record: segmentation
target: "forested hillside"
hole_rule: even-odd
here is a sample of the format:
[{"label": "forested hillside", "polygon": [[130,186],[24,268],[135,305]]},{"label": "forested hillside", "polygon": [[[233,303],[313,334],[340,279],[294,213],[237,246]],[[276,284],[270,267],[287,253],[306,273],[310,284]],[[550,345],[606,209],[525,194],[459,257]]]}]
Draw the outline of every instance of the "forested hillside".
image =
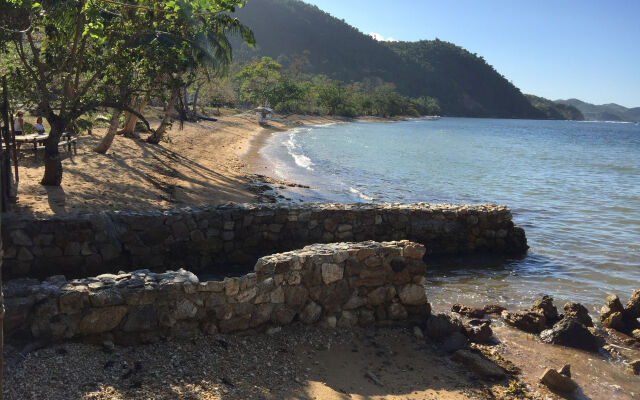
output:
[{"label": "forested hillside", "polygon": [[521,92],[480,57],[450,43],[438,40],[411,43],[403,42],[393,43],[379,42],[317,8],[297,0],[251,0],[234,14],[254,31],[257,43],[255,51],[236,42],[234,49],[236,61],[245,62],[264,56],[272,57],[284,66],[304,53],[308,61],[303,72],[311,74],[323,74],[346,83],[368,80],[378,80],[393,83],[401,94],[413,98],[428,97],[437,99],[444,115],[517,118],[545,118],[545,114],[533,107]]},{"label": "forested hillside", "polygon": [[581,111],[571,105],[558,103],[545,98],[540,97],[528,94],[526,96],[533,106],[544,113],[546,119],[559,120],[572,120],[581,121],[585,119],[585,118]]},{"label": "forested hillside", "polygon": [[563,104],[573,106],[578,109],[583,113],[586,120],[601,121],[615,121],[640,122],[640,107],[628,108],[614,103],[599,105],[590,104],[577,99],[569,99],[567,100],[556,100],[556,104]]}]

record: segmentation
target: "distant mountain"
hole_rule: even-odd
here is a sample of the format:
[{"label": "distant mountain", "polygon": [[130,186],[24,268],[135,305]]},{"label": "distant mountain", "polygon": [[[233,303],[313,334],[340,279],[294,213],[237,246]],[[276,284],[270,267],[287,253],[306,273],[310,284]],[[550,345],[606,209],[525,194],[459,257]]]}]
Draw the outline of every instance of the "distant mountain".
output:
[{"label": "distant mountain", "polygon": [[574,120],[581,121],[585,119],[584,115],[579,109],[572,105],[559,103],[555,102],[551,100],[533,95],[527,94],[525,95],[532,105],[545,114],[545,119],[556,120]]},{"label": "distant mountain", "polygon": [[313,6],[298,0],[247,0],[245,6],[237,10],[235,14],[242,22],[253,30],[257,43],[257,50],[252,50],[238,42],[234,43],[234,56],[238,62],[246,62],[261,56],[270,56],[285,65],[305,53],[309,63],[304,71],[313,74],[324,74],[347,83],[366,80],[392,82],[403,95],[416,98],[424,96],[436,98],[440,104],[443,114],[459,116],[515,118],[547,118],[545,114],[533,106],[517,88],[501,75],[481,57],[451,43],[438,40],[414,42],[379,42],[344,22]]},{"label": "distant mountain", "polygon": [[556,100],[555,103],[573,106],[582,112],[586,120],[599,121],[615,121],[636,122],[640,122],[640,107],[629,108],[613,103],[598,105],[587,103],[577,99],[570,99],[566,100]]}]

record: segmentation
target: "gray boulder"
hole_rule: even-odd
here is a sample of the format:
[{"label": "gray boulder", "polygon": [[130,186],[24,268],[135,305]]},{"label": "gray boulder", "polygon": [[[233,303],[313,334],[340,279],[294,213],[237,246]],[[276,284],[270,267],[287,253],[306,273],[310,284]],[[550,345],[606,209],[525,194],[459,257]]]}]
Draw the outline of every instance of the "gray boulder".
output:
[{"label": "gray boulder", "polygon": [[539,333],[546,328],[546,319],[544,315],[535,312],[525,311],[510,312],[505,310],[500,314],[505,323],[509,325],[530,333]]},{"label": "gray boulder", "polygon": [[549,324],[556,322],[559,318],[557,309],[553,303],[553,298],[545,294],[542,298],[534,303],[531,308],[531,311],[541,314],[545,316],[546,320]]},{"label": "gray boulder", "polygon": [[548,368],[543,374],[540,378],[540,382],[542,383],[551,389],[558,392],[567,393],[573,392],[574,390],[578,388],[578,385],[571,379],[570,374],[568,376],[562,373],[567,369],[563,367],[562,371],[558,371],[554,369]]},{"label": "gray boulder", "polygon": [[624,308],[617,295],[612,294],[608,295],[603,306],[600,311],[600,321],[603,327],[608,328],[619,330],[624,329],[623,314]]},{"label": "gray boulder", "polygon": [[563,306],[565,318],[572,318],[577,320],[581,323],[587,327],[593,327],[593,323],[588,311],[581,303],[568,302]]},{"label": "gray boulder", "polygon": [[623,315],[624,313],[624,318],[630,320],[634,320],[640,317],[640,289],[636,289],[632,294],[624,310]]},{"label": "gray boulder", "polygon": [[577,320],[572,318],[564,318],[554,325],[552,329],[548,329],[542,332],[540,336],[542,341],[546,343],[566,346],[594,352],[598,350],[603,344],[601,339],[593,334],[590,330]]},{"label": "gray boulder", "polygon": [[434,340],[440,340],[444,339],[455,332],[461,332],[463,328],[461,321],[448,315],[440,313],[435,315],[430,315],[426,323],[425,334],[430,338]]}]

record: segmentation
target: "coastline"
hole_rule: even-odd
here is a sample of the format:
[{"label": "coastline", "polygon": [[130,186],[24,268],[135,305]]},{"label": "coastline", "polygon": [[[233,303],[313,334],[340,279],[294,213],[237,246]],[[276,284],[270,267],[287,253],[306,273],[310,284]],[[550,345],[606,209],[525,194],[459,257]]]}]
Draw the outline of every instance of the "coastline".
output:
[{"label": "coastline", "polygon": [[349,118],[334,116],[314,116],[293,115],[286,117],[288,124],[282,123],[283,119],[276,119],[276,121],[270,121],[269,126],[264,127],[251,138],[246,152],[239,156],[249,177],[254,183],[259,202],[294,201],[302,202],[307,200],[309,194],[303,189],[313,189],[285,177],[278,176],[274,173],[272,160],[267,159],[260,151],[267,145],[269,139],[275,134],[281,133],[304,126],[319,126],[340,123],[365,122],[380,123],[391,123],[405,121],[413,118],[404,116],[386,118],[369,116],[353,118]]}]

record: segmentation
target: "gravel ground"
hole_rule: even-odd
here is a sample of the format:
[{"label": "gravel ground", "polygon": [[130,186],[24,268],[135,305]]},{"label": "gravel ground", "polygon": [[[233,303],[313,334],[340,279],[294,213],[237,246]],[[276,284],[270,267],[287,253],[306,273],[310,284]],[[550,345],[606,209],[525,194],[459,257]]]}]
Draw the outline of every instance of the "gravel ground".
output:
[{"label": "gravel ground", "polygon": [[5,399],[309,399],[456,399],[511,398],[505,394],[509,382],[485,382],[452,361],[433,344],[416,339],[411,328],[393,327],[359,328],[346,331],[321,329],[299,325],[293,325],[271,335],[239,336],[201,336],[193,338],[177,338],[146,345],[127,347],[67,343],[52,345],[29,353],[5,373]]}]

